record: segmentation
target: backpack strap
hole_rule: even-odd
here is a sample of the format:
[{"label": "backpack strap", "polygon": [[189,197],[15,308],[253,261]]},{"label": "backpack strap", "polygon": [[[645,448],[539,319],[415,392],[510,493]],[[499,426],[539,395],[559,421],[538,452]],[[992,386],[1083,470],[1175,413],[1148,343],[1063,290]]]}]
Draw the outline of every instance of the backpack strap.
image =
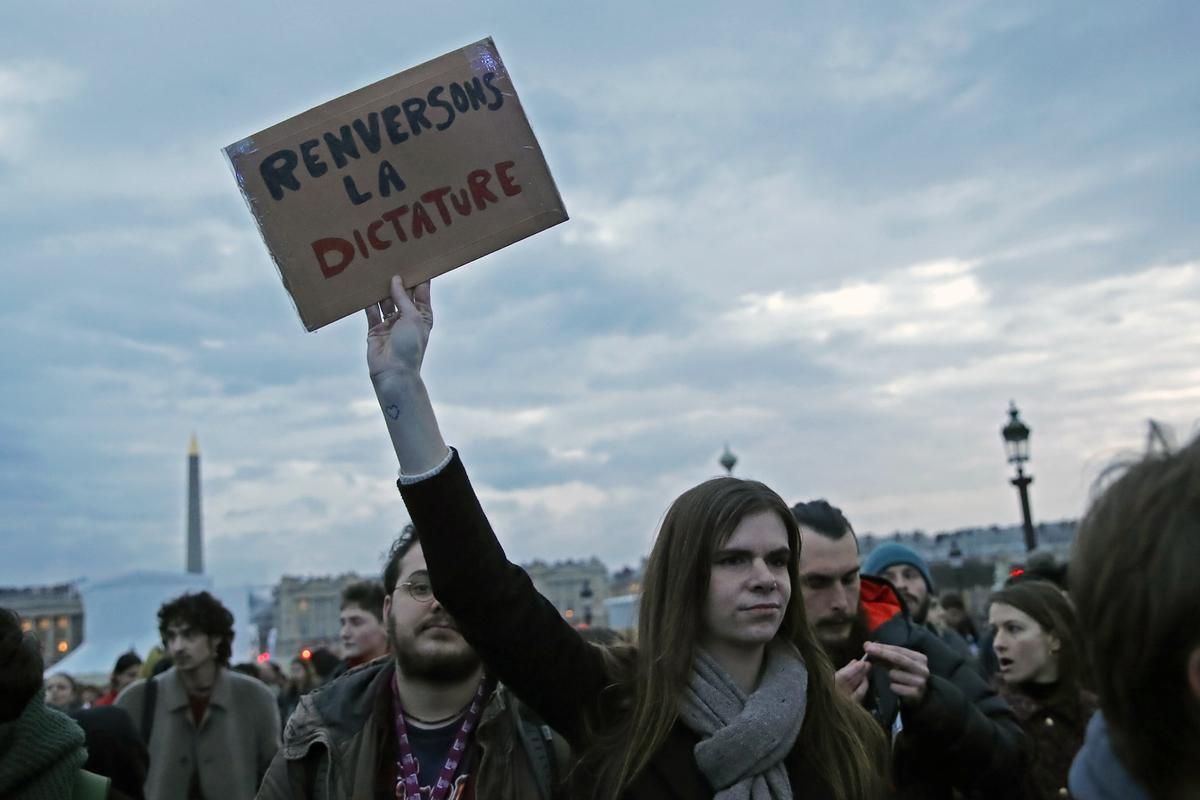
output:
[{"label": "backpack strap", "polygon": [[154,676],[147,680],[143,697],[143,703],[141,725],[142,736],[145,744],[149,748],[157,697],[157,681]]},{"label": "backpack strap", "polygon": [[530,761],[541,800],[550,800],[555,797],[555,790],[561,782],[561,762],[566,760],[556,752],[556,737],[551,728],[547,725],[529,708],[507,692],[510,696],[507,705],[524,749]]},{"label": "backpack strap", "polygon": [[70,800],[106,800],[109,794],[111,779],[85,770],[80,769],[78,773],[73,791]]}]

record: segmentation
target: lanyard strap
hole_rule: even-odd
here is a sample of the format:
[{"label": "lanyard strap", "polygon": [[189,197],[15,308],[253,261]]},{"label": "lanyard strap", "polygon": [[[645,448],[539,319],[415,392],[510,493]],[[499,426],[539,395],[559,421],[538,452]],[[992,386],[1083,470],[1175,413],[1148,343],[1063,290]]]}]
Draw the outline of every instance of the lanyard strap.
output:
[{"label": "lanyard strap", "polygon": [[[395,712],[394,716],[398,750],[395,800],[423,800],[421,792],[416,760],[412,752],[399,691],[398,675],[394,675],[392,685]],[[432,788],[428,800],[444,800],[447,796],[466,750],[467,739],[478,721],[487,695],[485,678],[480,684],[475,696],[458,729],[436,783]]]}]

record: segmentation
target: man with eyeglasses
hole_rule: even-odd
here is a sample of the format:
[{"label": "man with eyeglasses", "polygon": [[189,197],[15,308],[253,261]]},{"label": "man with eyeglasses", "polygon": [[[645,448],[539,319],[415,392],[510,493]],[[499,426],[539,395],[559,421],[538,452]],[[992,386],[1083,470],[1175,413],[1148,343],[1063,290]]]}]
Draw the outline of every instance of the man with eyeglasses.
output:
[{"label": "man with eyeglasses", "polygon": [[434,595],[417,533],[409,524],[391,547],[383,575],[383,620],[393,658],[366,663],[302,698],[284,733],[284,744],[269,769],[258,795],[260,799],[308,798],[328,800],[356,797],[446,800],[555,798],[566,755],[559,738],[488,676],[479,658]]}]

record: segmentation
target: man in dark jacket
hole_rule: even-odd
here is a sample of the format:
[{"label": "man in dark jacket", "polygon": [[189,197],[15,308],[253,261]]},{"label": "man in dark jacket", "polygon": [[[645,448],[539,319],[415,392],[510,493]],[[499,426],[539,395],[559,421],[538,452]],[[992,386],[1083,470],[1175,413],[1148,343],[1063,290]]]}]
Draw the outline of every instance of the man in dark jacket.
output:
[{"label": "man in dark jacket", "polygon": [[426,797],[440,780],[450,784],[448,800],[551,800],[568,756],[561,739],[484,674],[481,661],[433,595],[421,545],[411,524],[393,544],[383,578],[385,595],[383,613],[391,653],[349,671],[302,698],[285,729],[283,747],[276,756],[257,795],[258,800],[344,800],[361,797],[400,797],[402,787]]},{"label": "man in dark jacket", "polygon": [[801,529],[800,583],[809,619],[838,670],[838,686],[864,704],[894,739],[894,781],[899,797],[930,800],[953,797],[956,790],[968,798],[1014,798],[1025,763],[1026,739],[1009,707],[985,682],[972,665],[912,619],[898,593],[885,579],[861,577],[856,536],[842,512],[822,499],[792,507]]},{"label": "man in dark jacket", "polygon": [[974,665],[975,659],[966,640],[956,631],[948,628],[939,630],[929,619],[929,611],[935,596],[932,575],[924,559],[912,549],[897,542],[888,542],[875,549],[862,563],[862,575],[880,577],[888,581],[904,599],[906,607],[914,622],[942,640],[952,650]]}]

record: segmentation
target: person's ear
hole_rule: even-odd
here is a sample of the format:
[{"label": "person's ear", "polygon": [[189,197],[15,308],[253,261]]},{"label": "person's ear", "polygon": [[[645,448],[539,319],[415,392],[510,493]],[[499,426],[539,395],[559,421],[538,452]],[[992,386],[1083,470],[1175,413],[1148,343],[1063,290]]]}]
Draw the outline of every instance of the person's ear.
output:
[{"label": "person's ear", "polygon": [[1060,639],[1052,634],[1047,634],[1047,639],[1048,649],[1051,654],[1056,656],[1060,653],[1061,647],[1061,643]]},{"label": "person's ear", "polygon": [[1187,664],[1188,684],[1194,699],[1200,700],[1200,645],[1192,650],[1188,658]]},{"label": "person's ear", "polygon": [[392,595],[385,595],[383,603],[383,617],[382,622],[385,628],[389,626],[390,622],[389,619],[392,606]]}]

